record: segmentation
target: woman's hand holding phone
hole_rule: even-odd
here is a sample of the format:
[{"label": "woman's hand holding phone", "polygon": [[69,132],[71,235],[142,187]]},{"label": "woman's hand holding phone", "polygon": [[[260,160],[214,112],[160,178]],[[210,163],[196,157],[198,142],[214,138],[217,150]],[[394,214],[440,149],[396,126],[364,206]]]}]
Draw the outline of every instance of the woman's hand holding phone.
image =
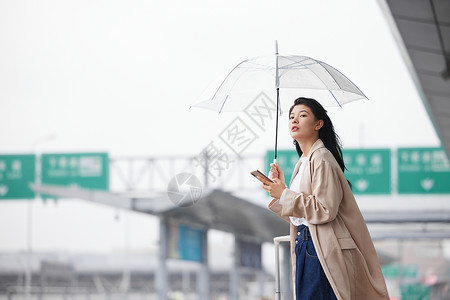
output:
[{"label": "woman's hand holding phone", "polygon": [[271,164],[272,178],[273,181],[257,170],[250,173],[262,182],[262,186],[273,198],[279,199],[283,192],[286,187],[285,181],[284,174],[279,167],[278,162],[277,165]]}]

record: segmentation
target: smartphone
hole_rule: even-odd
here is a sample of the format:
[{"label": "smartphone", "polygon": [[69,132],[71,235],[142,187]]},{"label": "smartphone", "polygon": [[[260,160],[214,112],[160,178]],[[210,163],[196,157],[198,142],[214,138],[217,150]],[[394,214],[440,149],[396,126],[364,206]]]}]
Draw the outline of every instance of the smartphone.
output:
[{"label": "smartphone", "polygon": [[268,177],[258,170],[257,170],[250,172],[252,175],[256,177],[259,176],[263,178],[264,179],[259,181],[265,182],[263,180],[265,179],[266,180],[273,183],[274,182],[270,179]]}]

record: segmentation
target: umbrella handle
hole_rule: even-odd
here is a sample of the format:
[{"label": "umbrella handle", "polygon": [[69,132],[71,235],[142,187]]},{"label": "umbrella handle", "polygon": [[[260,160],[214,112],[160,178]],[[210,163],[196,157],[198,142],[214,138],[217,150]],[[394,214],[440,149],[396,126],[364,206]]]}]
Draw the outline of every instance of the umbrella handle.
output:
[{"label": "umbrella handle", "polygon": [[[269,169],[268,178],[273,179],[272,177],[272,173]],[[275,158],[274,157],[273,162],[276,166],[277,162],[277,159]]]}]

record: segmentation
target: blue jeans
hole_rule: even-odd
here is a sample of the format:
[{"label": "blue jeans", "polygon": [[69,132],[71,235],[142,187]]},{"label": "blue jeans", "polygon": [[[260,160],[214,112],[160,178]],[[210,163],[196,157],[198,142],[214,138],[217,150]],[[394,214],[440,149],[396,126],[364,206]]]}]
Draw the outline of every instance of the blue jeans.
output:
[{"label": "blue jeans", "polygon": [[337,299],[331,286],[325,274],[318,258],[316,252],[308,227],[304,225],[297,226],[297,235],[295,241],[296,265],[295,284],[296,300],[332,300]]}]

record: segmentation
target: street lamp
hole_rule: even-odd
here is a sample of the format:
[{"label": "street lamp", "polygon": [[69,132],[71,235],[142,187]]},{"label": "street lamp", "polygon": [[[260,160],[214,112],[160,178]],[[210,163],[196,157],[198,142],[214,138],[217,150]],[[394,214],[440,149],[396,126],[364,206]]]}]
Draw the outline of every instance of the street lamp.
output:
[{"label": "street lamp", "polygon": [[[25,289],[26,299],[29,300],[32,280],[32,199],[29,199],[27,205],[27,225],[27,261],[26,268],[25,285]],[[38,146],[46,142],[56,139],[57,135],[53,133],[42,137],[34,141],[31,146],[32,153],[36,155],[35,166],[35,183],[38,187],[41,183],[40,170],[40,157],[37,152]]]}]

